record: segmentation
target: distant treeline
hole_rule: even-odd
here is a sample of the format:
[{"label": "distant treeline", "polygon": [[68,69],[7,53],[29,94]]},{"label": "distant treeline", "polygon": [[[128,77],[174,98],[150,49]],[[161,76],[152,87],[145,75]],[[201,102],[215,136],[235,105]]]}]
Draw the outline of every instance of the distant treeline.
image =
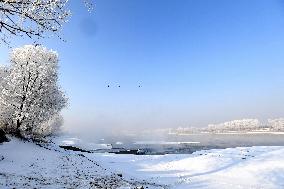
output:
[{"label": "distant treeline", "polygon": [[189,127],[185,127],[187,128],[180,127],[176,129],[170,129],[170,133],[175,134],[197,133],[202,132],[215,132],[236,131],[244,132],[249,131],[284,131],[284,118],[280,118],[276,119],[268,119],[266,123],[262,123],[257,119],[245,119],[228,121],[223,123],[213,124],[209,124],[208,127],[203,128]]}]

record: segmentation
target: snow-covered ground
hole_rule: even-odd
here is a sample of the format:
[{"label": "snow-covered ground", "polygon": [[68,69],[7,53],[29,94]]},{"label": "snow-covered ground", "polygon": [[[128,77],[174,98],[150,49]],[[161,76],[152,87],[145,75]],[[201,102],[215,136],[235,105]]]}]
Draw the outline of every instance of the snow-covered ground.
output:
[{"label": "snow-covered ground", "polygon": [[59,145],[70,145],[75,146],[79,148],[81,148],[85,150],[90,150],[107,149],[111,149],[111,145],[109,144],[99,144],[91,142],[87,142],[76,137],[74,137],[66,135],[61,135],[63,136],[53,138],[53,142]]},{"label": "snow-covered ground", "polygon": [[261,189],[284,188],[284,147],[271,146],[247,147],[200,151],[191,154],[183,155],[179,154],[163,155],[123,155],[104,153],[90,153],[67,151],[60,149],[55,146],[46,148],[30,143],[26,143],[13,139],[12,142],[0,144],[0,188],[66,188],[138,188],[142,185],[149,188],[171,188],[178,189],[201,188],[219,189],[226,188],[250,188]]},{"label": "snow-covered ground", "polygon": [[158,189],[162,188],[154,184],[132,180],[127,181],[124,177],[116,173],[109,169],[103,167],[94,159],[90,159],[86,157],[86,153],[79,152],[67,151],[59,148],[55,145],[49,145],[39,146],[33,143],[20,141],[16,139],[13,139],[7,143],[0,144],[0,188],[7,189],[13,188],[20,189],[42,188],[55,189],[68,188],[73,189],[78,188],[87,189],[85,188],[108,189],[125,189],[140,188],[140,186],[148,187],[150,189]]},{"label": "snow-covered ground", "polygon": [[258,189],[263,188],[275,188],[284,189],[284,147],[241,147],[239,148],[232,148],[217,150],[200,151],[189,155],[172,154],[168,155],[146,156],[127,155],[99,154],[88,154],[89,158],[98,160],[104,166],[121,172],[129,177],[140,178],[146,179],[153,182],[167,184],[173,188],[183,189],[192,188],[245,188],[243,189],[252,188]]}]

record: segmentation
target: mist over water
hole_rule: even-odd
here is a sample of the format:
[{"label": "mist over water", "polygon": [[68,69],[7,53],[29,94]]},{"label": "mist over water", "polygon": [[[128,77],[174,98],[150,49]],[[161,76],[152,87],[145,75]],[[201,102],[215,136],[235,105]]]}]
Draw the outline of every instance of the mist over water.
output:
[{"label": "mist over water", "polygon": [[146,151],[150,154],[179,153],[192,153],[199,150],[206,149],[227,148],[257,146],[284,146],[284,134],[280,132],[281,133],[200,133],[179,135],[175,134],[169,134],[169,130],[165,129],[157,130],[152,129],[148,130],[127,130],[117,129],[115,130],[98,130],[98,132],[94,134],[86,133],[75,134],[75,133],[70,134],[77,137],[83,141],[83,143],[110,144],[115,149],[141,149]]},{"label": "mist over water", "polygon": [[116,1],[98,1],[95,14],[90,14],[78,9],[80,3],[76,1],[70,2],[74,13],[78,19],[74,19],[68,26],[66,38],[70,39],[67,45],[60,45],[53,48],[59,52],[61,60],[62,72],[61,78],[62,85],[70,97],[70,108],[64,112],[65,124],[65,131],[88,141],[96,142],[104,139],[109,143],[120,141],[127,143],[138,141],[198,141],[205,144],[228,144],[237,143],[244,145],[262,144],[266,141],[270,144],[275,144],[271,140],[275,137],[276,144],[281,143],[281,135],[258,135],[254,136],[246,135],[225,136],[207,135],[180,137],[169,136],[165,133],[150,132],[146,135],[141,133],[146,130],[185,127],[205,127],[212,123],[220,123],[231,120],[250,118],[262,121],[277,118],[284,116],[283,79],[283,5],[277,1],[255,1],[230,3],[226,1],[211,2],[187,1],[176,2],[172,1],[153,1],[150,7],[147,2],[126,1],[122,4]]},{"label": "mist over water", "polygon": [[[197,120],[202,119],[201,112],[200,115],[195,117],[190,112],[184,111],[182,116],[170,116],[170,110],[168,110],[168,115],[165,114],[165,110],[161,112],[156,112],[150,115],[149,113],[144,113],[140,110],[136,110],[125,112],[122,107],[123,117],[121,113],[115,114],[114,110],[110,109],[106,109],[103,113],[98,111],[94,111],[89,107],[85,110],[78,108],[76,113],[69,114],[70,112],[65,113],[64,130],[75,135],[79,136],[83,139],[95,141],[104,138],[112,138],[117,141],[124,140],[132,140],[132,138],[136,136],[136,140],[170,140],[167,135],[169,129],[166,128],[190,127],[193,126],[198,128],[205,127],[210,123],[220,123],[225,120],[226,121],[231,119],[221,119],[220,116],[227,113],[224,111],[219,111],[209,117],[205,115],[206,121],[195,123]],[[280,113],[275,116],[258,116],[263,119],[259,119],[260,123],[266,123],[268,118],[281,117]],[[216,115],[216,118],[211,121],[211,117]],[[245,117],[237,116],[241,119]],[[144,131],[148,131],[146,136]],[[188,113],[188,117],[184,116]],[[234,116],[231,116],[233,121]],[[96,110],[96,107],[92,108]],[[244,118],[250,118],[248,116]],[[160,132],[156,131],[160,129]]]}]

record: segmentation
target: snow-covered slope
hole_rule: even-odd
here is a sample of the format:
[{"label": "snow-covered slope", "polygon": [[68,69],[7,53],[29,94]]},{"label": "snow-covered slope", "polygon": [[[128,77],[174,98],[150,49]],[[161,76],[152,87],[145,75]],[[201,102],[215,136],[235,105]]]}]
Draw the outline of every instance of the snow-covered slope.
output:
[{"label": "snow-covered slope", "polygon": [[91,153],[67,151],[59,148],[54,144],[41,147],[32,143],[20,141],[12,138],[11,142],[0,144],[0,188],[91,188],[104,188],[108,189],[117,188],[121,189],[140,188],[140,186],[151,189],[165,188],[188,189],[195,188],[224,189],[231,188],[280,189],[284,188],[284,147],[247,147],[218,150],[199,151],[192,154],[183,155],[179,154],[143,156],[131,155],[121,155],[104,153]]},{"label": "snow-covered slope", "polygon": [[260,189],[284,189],[284,147],[242,147],[240,148],[235,148],[216,150],[200,151],[193,154],[186,155],[174,154],[168,155],[146,156],[102,154],[88,154],[89,158],[98,160],[104,167],[108,167],[121,172],[131,178],[141,178],[162,184],[167,184],[173,188],[182,189],[194,188],[227,189],[241,188],[245,189],[249,188]]},{"label": "snow-covered slope", "polygon": [[112,172],[112,170],[104,168],[95,160],[88,159],[85,155],[87,153],[68,151],[66,151],[53,145],[43,146],[41,147],[33,143],[20,141],[16,139],[13,139],[7,143],[0,144],[0,188],[18,188],[16,189],[45,188],[55,189],[64,188],[99,188],[110,189],[119,188],[123,189],[138,188],[142,186],[155,189],[162,188],[154,186],[152,184],[141,182],[135,180],[127,181],[119,174]]}]

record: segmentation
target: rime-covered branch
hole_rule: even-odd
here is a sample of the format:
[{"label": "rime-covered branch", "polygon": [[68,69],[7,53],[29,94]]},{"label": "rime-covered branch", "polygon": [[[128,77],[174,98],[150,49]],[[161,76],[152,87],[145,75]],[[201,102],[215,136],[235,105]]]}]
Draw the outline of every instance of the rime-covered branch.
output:
[{"label": "rime-covered branch", "polygon": [[59,32],[65,22],[67,22],[67,19],[70,15],[70,11],[66,9],[66,4],[68,0],[0,0],[0,34],[2,42],[9,43],[9,38],[12,36],[26,36],[30,38],[40,38],[45,37],[45,33],[55,33]]},{"label": "rime-covered branch", "polygon": [[66,107],[67,99],[58,85],[58,56],[56,52],[48,50],[41,46],[27,45],[21,48],[17,48],[12,51],[10,61],[12,65],[8,68],[4,67],[0,69],[0,124],[5,125],[4,130],[9,133],[17,135],[17,136],[26,137],[37,135],[42,135],[44,136],[50,134],[59,127],[57,124],[61,123],[62,119],[59,114],[62,108]]}]

